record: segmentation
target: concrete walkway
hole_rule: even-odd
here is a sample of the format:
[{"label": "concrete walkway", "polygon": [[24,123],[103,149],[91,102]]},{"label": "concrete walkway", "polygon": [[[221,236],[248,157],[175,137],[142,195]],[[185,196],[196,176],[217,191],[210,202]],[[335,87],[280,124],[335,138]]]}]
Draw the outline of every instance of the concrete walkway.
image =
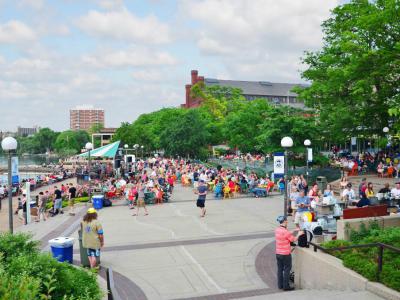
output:
[{"label": "concrete walkway", "polygon": [[[101,265],[113,268],[116,287],[122,299],[237,299],[241,298],[258,299],[317,299],[311,295],[322,295],[319,299],[342,299],[344,295],[357,299],[380,299],[366,292],[358,298],[359,294],[350,292],[346,293],[323,291],[299,291],[283,293],[276,289],[275,260],[273,239],[273,231],[277,225],[275,219],[283,211],[283,197],[279,195],[258,199],[241,195],[233,199],[214,200],[210,194],[206,203],[207,213],[205,218],[199,218],[200,211],[195,205],[196,196],[191,188],[185,188],[178,185],[169,204],[148,206],[149,216],[144,216],[143,211],[135,218],[122,199],[109,208],[105,208],[99,211],[99,219],[103,226],[105,234],[105,246],[102,250]],[[74,261],[79,261],[77,228],[82,215],[86,211],[86,207],[82,206],[75,217],[63,215],[53,218],[49,221],[24,226],[21,230],[34,232],[36,238],[42,240],[44,250],[48,239],[61,235],[70,235],[76,238],[74,256]]]},{"label": "concrete walkway", "polygon": [[[9,217],[8,213],[9,209],[8,202],[8,198],[0,200],[2,201],[2,208],[0,211],[0,232],[5,232],[9,230]],[[76,184],[76,178],[71,178],[59,182],[41,187],[30,193],[33,200],[35,196],[39,194],[39,192],[44,191],[51,189],[55,186],[59,187],[63,184],[67,184],[72,183]],[[24,227],[23,220],[18,217],[18,215],[13,215],[13,227],[16,232],[21,226]],[[18,205],[18,197],[22,197],[22,195],[17,197],[13,197],[12,203],[12,207],[13,213],[17,209]]]}]

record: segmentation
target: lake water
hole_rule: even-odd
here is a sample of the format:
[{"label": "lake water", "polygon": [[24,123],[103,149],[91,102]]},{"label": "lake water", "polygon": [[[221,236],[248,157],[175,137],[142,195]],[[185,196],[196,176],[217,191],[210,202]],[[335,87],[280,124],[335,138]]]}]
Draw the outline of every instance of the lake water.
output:
[{"label": "lake water", "polygon": [[[58,157],[50,157],[35,155],[30,155],[26,156],[19,156],[19,164],[20,166],[27,165],[39,165],[51,163],[58,163],[59,159]],[[8,161],[8,157],[6,156],[1,156],[0,154],[0,166],[3,167],[7,167]]]},{"label": "lake water", "polygon": [[[19,164],[20,170],[19,174],[20,180],[30,178],[36,178],[37,176],[43,174],[40,172],[25,172],[21,171],[21,167],[24,166],[40,165],[52,163],[58,163],[59,159],[58,157],[49,157],[34,155],[31,155],[27,156],[19,156]],[[0,156],[0,167],[7,167],[8,163],[8,157],[6,156]],[[7,176],[7,172],[3,173],[0,172],[0,184],[7,184],[8,179]]]}]

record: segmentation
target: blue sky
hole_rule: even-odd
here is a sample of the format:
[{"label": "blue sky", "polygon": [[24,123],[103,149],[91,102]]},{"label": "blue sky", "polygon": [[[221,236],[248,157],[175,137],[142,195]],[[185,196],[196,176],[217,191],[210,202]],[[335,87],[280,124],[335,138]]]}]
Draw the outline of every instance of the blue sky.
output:
[{"label": "blue sky", "polygon": [[50,127],[56,130],[66,130],[69,126],[69,108],[85,104],[106,109],[106,126],[115,127],[125,121],[133,122],[138,115],[165,107],[177,106],[184,102],[184,85],[190,81],[190,69],[198,69],[200,75],[213,78],[281,82],[301,82],[299,69],[305,68],[299,62],[304,50],[318,50],[321,46],[321,22],[329,17],[330,10],[339,4],[339,0],[234,0],[151,0],[145,1],[125,0],[0,0],[0,103],[3,112],[0,121],[0,130],[15,130],[17,126],[33,126]]}]

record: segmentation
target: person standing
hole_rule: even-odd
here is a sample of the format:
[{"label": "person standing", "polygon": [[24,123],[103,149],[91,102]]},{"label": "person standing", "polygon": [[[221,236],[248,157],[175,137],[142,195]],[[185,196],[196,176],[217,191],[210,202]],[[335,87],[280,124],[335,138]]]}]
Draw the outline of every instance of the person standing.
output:
[{"label": "person standing", "polygon": [[198,185],[197,190],[195,193],[198,194],[197,204],[196,204],[201,210],[201,212],[200,217],[204,217],[206,213],[205,204],[206,197],[208,188],[207,187],[203,180],[200,180]]},{"label": "person standing", "polygon": [[133,213],[133,216],[138,216],[140,207],[143,207],[145,212],[145,216],[149,215],[145,204],[145,194],[146,186],[143,180],[141,181],[143,182],[139,182],[137,186],[138,195],[137,204],[137,208],[136,212]]},{"label": "person standing", "polygon": [[81,223],[82,235],[82,244],[84,248],[87,248],[87,253],[90,265],[90,268],[98,268],[97,263],[97,257],[100,257],[100,250],[104,245],[104,235],[102,226],[97,219],[97,211],[93,208],[89,208],[83,219]]},{"label": "person standing", "polygon": [[59,213],[63,214],[62,207],[62,191],[55,186],[54,189],[54,198],[55,196],[54,205],[54,215],[58,214]]},{"label": "person standing", "polygon": [[47,219],[46,213],[46,209],[47,203],[49,199],[48,191],[47,190],[45,194],[42,192],[39,193],[38,214],[37,222],[40,222],[41,216],[43,216],[43,220],[46,221]]},{"label": "person standing", "polygon": [[75,215],[74,208],[74,203],[76,196],[77,190],[73,185],[73,183],[70,183],[70,187],[68,191],[69,195],[69,203],[68,201],[69,207],[69,215],[73,216]]},{"label": "person standing", "polygon": [[299,195],[296,199],[296,204],[297,210],[295,216],[295,223],[297,228],[299,229],[300,227],[300,222],[302,222],[302,217],[305,212],[309,212],[311,204],[310,199],[308,196],[305,196],[305,192],[304,190],[300,190]]},{"label": "person standing", "polygon": [[288,222],[287,217],[283,216],[278,216],[277,220],[280,225],[275,231],[276,252],[277,266],[277,270],[278,288],[283,290],[288,291],[294,290],[294,287],[290,287],[289,280],[292,266],[291,247],[291,243],[297,241],[299,236],[303,234],[303,230],[298,232],[297,236],[294,236],[287,228]]}]

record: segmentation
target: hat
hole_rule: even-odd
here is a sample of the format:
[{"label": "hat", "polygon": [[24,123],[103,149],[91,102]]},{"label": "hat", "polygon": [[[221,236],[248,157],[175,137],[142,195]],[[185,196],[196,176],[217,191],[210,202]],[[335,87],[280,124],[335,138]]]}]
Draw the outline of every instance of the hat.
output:
[{"label": "hat", "polygon": [[87,211],[87,213],[91,214],[96,213],[98,212],[93,208],[89,208]]},{"label": "hat", "polygon": [[288,219],[286,218],[288,217],[282,216],[278,216],[277,221],[280,225],[281,224]]}]

